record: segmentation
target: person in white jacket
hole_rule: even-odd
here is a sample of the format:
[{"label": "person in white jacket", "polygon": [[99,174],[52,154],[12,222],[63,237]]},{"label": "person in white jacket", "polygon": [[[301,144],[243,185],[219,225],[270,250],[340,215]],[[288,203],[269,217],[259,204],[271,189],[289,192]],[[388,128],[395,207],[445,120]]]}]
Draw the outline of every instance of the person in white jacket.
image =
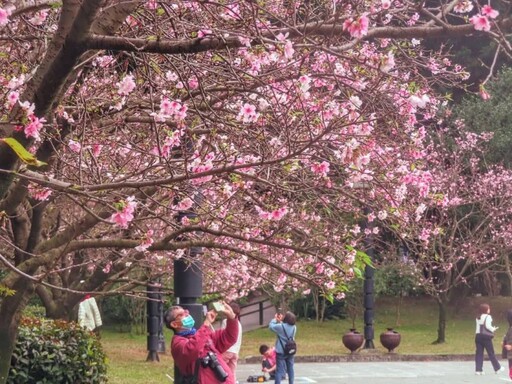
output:
[{"label": "person in white jacket", "polygon": [[475,373],[477,375],[483,375],[484,350],[487,351],[488,357],[496,374],[505,370],[504,369],[498,360],[495,355],[493,344],[493,334],[499,328],[492,325],[492,318],[490,314],[490,306],[483,302],[479,307],[476,320],[476,328],[475,343],[476,347],[475,356],[475,364],[476,368]]},{"label": "person in white jacket", "polygon": [[99,328],[102,324],[101,316],[95,299],[89,295],[86,295],[79,305],[78,318],[78,322],[80,326],[84,327],[90,331],[94,331],[97,333]]}]

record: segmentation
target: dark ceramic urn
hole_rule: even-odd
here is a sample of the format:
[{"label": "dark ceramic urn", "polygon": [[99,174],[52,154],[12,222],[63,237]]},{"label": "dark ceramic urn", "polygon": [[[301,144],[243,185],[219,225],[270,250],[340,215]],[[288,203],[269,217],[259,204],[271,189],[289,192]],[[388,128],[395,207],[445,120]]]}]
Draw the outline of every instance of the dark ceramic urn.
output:
[{"label": "dark ceramic urn", "polygon": [[350,329],[350,331],[344,334],[342,338],[342,341],[345,347],[351,351],[351,353],[353,353],[362,347],[364,340],[364,335],[358,332],[354,329]]},{"label": "dark ceramic urn", "polygon": [[393,328],[387,328],[387,331],[381,333],[380,338],[381,343],[390,353],[394,351],[393,350],[399,346],[401,340],[401,336],[398,332],[393,330]]}]

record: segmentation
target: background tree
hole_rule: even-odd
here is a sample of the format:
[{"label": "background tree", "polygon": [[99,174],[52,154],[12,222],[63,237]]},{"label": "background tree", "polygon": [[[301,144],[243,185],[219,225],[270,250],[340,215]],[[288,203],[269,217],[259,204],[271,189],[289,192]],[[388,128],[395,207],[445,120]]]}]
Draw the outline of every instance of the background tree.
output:
[{"label": "background tree", "polygon": [[401,310],[404,298],[411,295],[416,295],[423,294],[421,287],[421,279],[419,275],[418,269],[414,262],[408,258],[408,255],[399,255],[392,254],[386,256],[382,265],[376,263],[375,278],[375,295],[392,297],[395,301],[395,326],[400,326],[401,318]]},{"label": "background tree", "polygon": [[414,220],[417,224],[417,230],[412,231],[412,237],[405,229],[402,234],[407,241],[411,260],[421,272],[421,283],[426,292],[437,300],[439,307],[439,325],[436,343],[445,343],[446,317],[447,306],[456,288],[466,284],[502,261],[503,256],[508,254],[510,248],[508,231],[512,222],[512,208],[510,201],[512,172],[502,167],[485,163],[485,147],[482,143],[490,139],[488,134],[478,135],[464,130],[461,125],[450,128],[439,129],[432,135],[428,168],[432,170],[432,181],[429,201],[419,205],[414,215]]},{"label": "background tree", "polygon": [[465,98],[460,105],[456,105],[453,109],[454,119],[461,119],[469,130],[476,133],[488,133],[492,135],[488,143],[488,152],[485,160],[495,164],[500,164],[509,169],[512,167],[512,158],[510,154],[510,150],[512,143],[512,132],[511,134],[512,120],[509,111],[512,104],[512,97],[509,92],[512,86],[512,70],[509,68],[503,68],[492,80],[487,83],[486,88],[489,94],[489,99],[484,100],[475,96]]}]

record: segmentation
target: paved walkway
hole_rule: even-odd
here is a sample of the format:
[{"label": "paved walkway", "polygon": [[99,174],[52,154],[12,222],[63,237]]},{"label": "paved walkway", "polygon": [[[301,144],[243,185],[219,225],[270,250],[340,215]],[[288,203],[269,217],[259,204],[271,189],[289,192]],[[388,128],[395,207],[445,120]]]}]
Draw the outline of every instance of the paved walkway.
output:
[{"label": "paved walkway", "polygon": [[[484,361],[484,376],[475,376],[474,371],[474,361],[434,361],[426,362],[394,361],[392,362],[359,362],[315,363],[295,363],[295,384],[317,383],[322,384],[427,384],[450,384],[477,383],[482,384],[512,382],[508,376],[508,361],[502,361],[505,371],[497,374],[493,372],[490,362]],[[246,383],[245,379],[250,375],[260,374],[260,364],[238,364],[237,377],[240,383]],[[285,380],[283,384],[289,384]]]}]

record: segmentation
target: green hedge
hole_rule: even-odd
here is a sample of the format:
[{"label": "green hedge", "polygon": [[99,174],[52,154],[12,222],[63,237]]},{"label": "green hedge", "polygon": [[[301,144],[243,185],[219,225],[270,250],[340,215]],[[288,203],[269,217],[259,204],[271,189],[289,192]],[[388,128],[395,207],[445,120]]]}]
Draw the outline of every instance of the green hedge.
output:
[{"label": "green hedge", "polygon": [[64,321],[32,318],[23,318],[19,328],[17,342],[13,355],[7,383],[12,384],[42,384],[46,383],[59,384],[99,384],[107,382],[106,368],[106,357],[98,340],[95,335],[81,327],[76,323],[69,323]]}]

